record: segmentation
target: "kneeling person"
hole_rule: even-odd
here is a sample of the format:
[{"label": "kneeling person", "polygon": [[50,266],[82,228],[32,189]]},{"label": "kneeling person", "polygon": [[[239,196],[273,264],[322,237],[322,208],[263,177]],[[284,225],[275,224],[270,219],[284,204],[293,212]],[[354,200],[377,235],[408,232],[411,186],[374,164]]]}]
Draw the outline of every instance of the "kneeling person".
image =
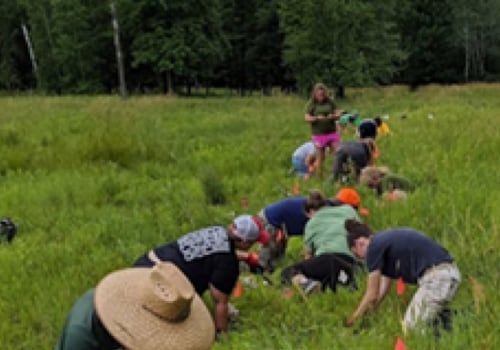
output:
[{"label": "kneeling person", "polygon": [[292,283],[301,288],[307,294],[322,289],[329,288],[335,292],[338,284],[345,286],[351,286],[355,288],[354,269],[356,262],[347,245],[346,238],[347,233],[344,226],[345,220],[354,218],[360,220],[357,211],[361,199],[355,190],[348,188],[341,189],[333,202],[327,200],[318,193],[313,191],[305,204],[305,210],[311,218],[305,228],[304,245],[304,260],[284,270],[282,274],[282,283],[287,284]]},{"label": "kneeling person", "polygon": [[348,244],[353,253],[360,259],[365,259],[369,273],[366,292],[356,311],[345,324],[350,327],[357,319],[361,317],[372,307],[380,303],[388,292],[394,279],[402,278],[405,283],[412,284],[418,284],[419,287],[406,311],[403,322],[404,331],[414,328],[421,323],[433,322],[453,298],[461,281],[460,273],[451,256],[446,249],[424,234],[411,228],[400,228],[387,230],[374,235],[368,226],[354,220],[347,220],[345,224],[348,234]]}]

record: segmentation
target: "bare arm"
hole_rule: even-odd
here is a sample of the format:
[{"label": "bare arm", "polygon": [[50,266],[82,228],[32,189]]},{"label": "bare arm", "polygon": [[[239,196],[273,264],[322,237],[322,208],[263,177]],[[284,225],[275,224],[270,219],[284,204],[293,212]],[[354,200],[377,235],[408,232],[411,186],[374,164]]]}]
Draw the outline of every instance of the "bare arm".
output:
[{"label": "bare arm", "polygon": [[241,250],[236,250],[236,254],[239,261],[246,261],[248,259],[249,253]]},{"label": "bare arm", "polygon": [[357,319],[361,317],[376,304],[378,299],[380,286],[381,274],[380,270],[377,270],[370,273],[368,277],[367,289],[357,309],[345,324],[350,327]]},{"label": "bare arm", "polygon": [[310,249],[306,247],[304,250],[304,260],[307,260],[312,258],[313,257],[313,253]]},{"label": "bare arm", "polygon": [[318,121],[318,117],[312,115],[308,113],[306,113],[304,119],[305,117],[305,121],[311,123],[316,121],[317,119]]},{"label": "bare arm", "polygon": [[214,287],[215,286],[210,285],[210,292],[215,303],[215,307],[214,314],[215,324],[217,331],[227,332],[228,328],[228,306],[229,296],[223,293]]},{"label": "bare arm", "polygon": [[376,304],[379,305],[383,300],[388,293],[392,285],[392,279],[389,279],[391,278],[385,276],[381,276],[381,280],[380,281],[378,298]]}]

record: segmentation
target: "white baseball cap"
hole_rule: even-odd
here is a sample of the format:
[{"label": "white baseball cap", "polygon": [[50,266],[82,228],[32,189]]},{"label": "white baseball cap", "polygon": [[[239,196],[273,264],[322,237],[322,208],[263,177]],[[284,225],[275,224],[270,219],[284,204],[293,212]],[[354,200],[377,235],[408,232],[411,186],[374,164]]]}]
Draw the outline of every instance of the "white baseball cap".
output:
[{"label": "white baseball cap", "polygon": [[239,238],[245,241],[257,241],[263,244],[267,244],[270,239],[270,234],[265,230],[263,225],[259,218],[248,215],[241,215],[234,219],[233,223],[235,226],[235,235]]}]

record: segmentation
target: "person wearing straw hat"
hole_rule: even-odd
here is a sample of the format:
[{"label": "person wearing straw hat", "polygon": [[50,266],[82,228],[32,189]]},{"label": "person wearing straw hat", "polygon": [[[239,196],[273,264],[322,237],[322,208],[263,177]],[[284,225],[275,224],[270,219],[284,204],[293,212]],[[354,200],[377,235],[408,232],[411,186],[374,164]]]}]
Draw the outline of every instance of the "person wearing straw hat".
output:
[{"label": "person wearing straw hat", "polygon": [[116,349],[133,350],[206,350],[211,348],[215,338],[215,327],[209,311],[189,281],[175,265],[170,263],[161,263],[152,268],[130,268],[112,272],[101,280],[97,287],[86,292],[74,305],[66,321],[62,335],[54,350],[112,350]]},{"label": "person wearing straw hat", "polygon": [[306,202],[304,209],[311,218],[305,227],[304,244],[304,260],[285,269],[282,274],[282,282],[286,285],[293,284],[306,294],[328,288],[335,292],[338,284],[345,286],[355,286],[354,273],[354,267],[356,262],[352,253],[347,246],[346,238],[347,234],[344,225],[345,220],[351,218],[359,219],[357,212],[361,200],[359,194],[352,188],[343,188],[337,194],[333,201],[324,200],[322,205],[310,201]]},{"label": "person wearing straw hat", "polygon": [[226,332],[228,328],[229,308],[229,297],[239,277],[239,260],[251,259],[253,255],[246,253],[254,243],[259,242],[265,245],[269,240],[269,235],[259,218],[248,215],[240,215],[227,228],[223,226],[213,226],[189,233],[170,243],[153,249],[141,257],[135,262],[134,266],[150,267],[163,261],[168,261],[176,265],[193,285],[197,293],[201,296],[208,289],[215,303],[215,321],[217,332]]}]

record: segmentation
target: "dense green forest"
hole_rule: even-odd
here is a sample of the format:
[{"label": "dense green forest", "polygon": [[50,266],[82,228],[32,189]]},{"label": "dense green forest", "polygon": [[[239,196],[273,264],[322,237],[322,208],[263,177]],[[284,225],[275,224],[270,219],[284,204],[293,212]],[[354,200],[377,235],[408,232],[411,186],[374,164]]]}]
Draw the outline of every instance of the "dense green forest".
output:
[{"label": "dense green forest", "polygon": [[[458,83],[472,81],[500,81],[500,0],[388,0],[384,1],[354,0],[115,0],[1,0],[0,5],[0,90],[16,91],[35,90],[47,93],[108,93],[118,90],[117,56],[115,50],[111,5],[115,6],[127,89],[131,93],[160,92],[191,93],[193,87],[200,88],[226,87],[243,94],[255,89],[268,94],[273,86],[286,90],[304,92],[318,79],[332,86],[357,86],[395,84],[407,84],[414,87],[430,83]],[[33,48],[31,60],[28,41]]]}]

